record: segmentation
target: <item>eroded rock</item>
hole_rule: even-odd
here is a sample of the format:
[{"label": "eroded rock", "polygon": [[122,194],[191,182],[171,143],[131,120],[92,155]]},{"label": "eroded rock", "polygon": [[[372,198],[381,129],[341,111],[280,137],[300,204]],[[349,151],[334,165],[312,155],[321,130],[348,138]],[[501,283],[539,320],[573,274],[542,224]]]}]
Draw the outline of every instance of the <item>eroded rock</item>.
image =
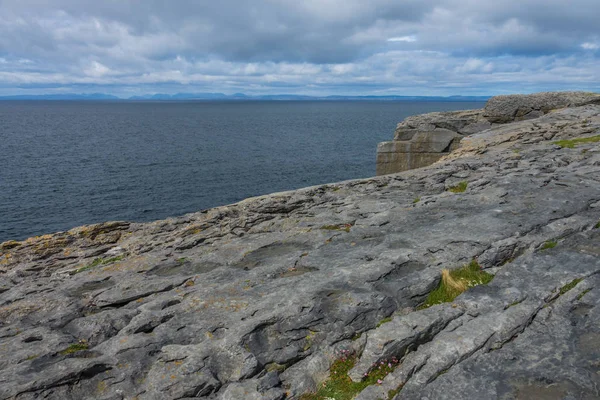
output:
[{"label": "eroded rock", "polygon": [[[377,175],[382,175],[399,172],[431,165],[456,148],[463,137],[484,131],[496,125],[537,118],[557,109],[580,106],[588,104],[600,104],[600,95],[594,93],[578,92],[549,92],[526,95],[511,95],[497,96],[490,98],[483,109],[448,112],[437,112],[408,117],[397,126],[393,141],[379,143],[377,150]],[[552,139],[546,134],[545,139]]]},{"label": "eroded rock", "polygon": [[[404,173],[337,183],[248,199],[240,203],[152,223],[110,223],[0,245],[0,398],[119,399],[239,398],[294,399],[309,391],[316,391],[328,377],[330,365],[342,354],[354,353],[358,358],[351,376],[358,380],[374,362],[392,356],[400,360],[397,368],[382,381],[357,394],[359,399],[397,398],[426,399],[488,398],[517,399],[540,393],[571,398],[599,398],[600,378],[596,352],[600,320],[599,261],[600,144],[589,140],[571,148],[554,145],[557,140],[600,136],[600,105],[590,104],[549,113],[538,118],[496,126],[463,139],[460,147],[432,166]],[[475,258],[496,277],[490,284],[471,288],[452,302],[418,310],[429,292],[439,284],[441,268],[458,268]],[[464,191],[448,191],[464,181]],[[461,125],[455,121],[439,129],[447,129]]]}]

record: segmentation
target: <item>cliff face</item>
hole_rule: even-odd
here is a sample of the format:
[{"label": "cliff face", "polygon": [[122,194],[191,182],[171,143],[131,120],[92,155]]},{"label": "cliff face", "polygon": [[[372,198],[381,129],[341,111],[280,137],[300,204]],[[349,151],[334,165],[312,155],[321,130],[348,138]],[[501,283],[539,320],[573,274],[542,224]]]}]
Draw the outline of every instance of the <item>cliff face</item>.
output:
[{"label": "cliff face", "polygon": [[[541,394],[549,398],[598,398],[600,394],[600,228],[600,104],[553,111],[536,119],[504,124],[463,139],[459,148],[432,166],[407,172],[274,194],[177,218],[143,224],[115,222],[77,228],[70,231],[0,245],[0,398],[101,399],[175,399],[199,397],[218,399],[293,399],[328,386],[331,365],[338,374],[341,357],[352,380],[371,379],[372,386],[344,385],[356,389],[358,399],[529,399]],[[466,291],[451,302],[439,304],[429,293],[438,288],[442,268],[456,269],[468,263],[477,269]],[[375,363],[388,367],[377,383]]]},{"label": "cliff face", "polygon": [[530,119],[537,118],[553,110],[569,107],[600,103],[600,95],[592,93],[576,92],[547,92],[528,95],[512,95],[498,96],[491,98],[483,109],[452,112],[438,112],[408,117],[397,126],[393,141],[379,143],[377,151],[377,175],[382,175],[404,171],[430,165],[457,148],[460,141],[463,137],[483,131],[497,125]]}]

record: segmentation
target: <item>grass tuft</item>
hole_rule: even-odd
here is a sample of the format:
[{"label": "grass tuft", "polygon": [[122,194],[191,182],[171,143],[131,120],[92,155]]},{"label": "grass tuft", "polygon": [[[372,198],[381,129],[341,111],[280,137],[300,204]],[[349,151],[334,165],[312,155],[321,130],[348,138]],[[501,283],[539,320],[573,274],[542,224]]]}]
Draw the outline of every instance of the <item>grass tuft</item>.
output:
[{"label": "grass tuft", "polygon": [[376,384],[380,384],[386,376],[394,370],[398,364],[396,357],[391,360],[385,360],[373,365],[372,369],[365,376],[361,382],[353,382],[347,373],[353,368],[357,360],[357,356],[346,351],[343,351],[341,357],[333,363],[330,369],[330,376],[328,380],[324,382],[316,393],[308,393],[301,396],[299,400],[323,400],[327,399],[344,400],[351,400],[359,393],[369,386]]},{"label": "grass tuft", "polygon": [[462,181],[457,184],[457,185],[449,187],[448,190],[449,191],[453,193],[460,193],[465,192],[468,186],[468,182],[466,181]]},{"label": "grass tuft", "polygon": [[413,204],[415,204],[419,202],[420,202],[421,198],[420,197],[416,197],[413,201]]},{"label": "grass tuft", "polygon": [[418,309],[422,309],[430,307],[434,305],[452,301],[467,289],[478,285],[487,284],[493,279],[493,275],[481,270],[480,266],[475,259],[469,264],[454,270],[442,269],[442,277],[439,286],[431,292],[429,294],[425,302]]},{"label": "grass tuft", "polygon": [[553,142],[553,144],[555,144],[561,147],[562,148],[573,148],[577,145],[587,143],[591,143],[600,142],[600,135],[595,136],[583,138],[578,138],[565,140],[561,140]]},{"label": "grass tuft", "polygon": [[551,249],[557,246],[558,243],[555,241],[549,241],[551,240],[547,241],[541,246],[540,250],[542,251],[546,250]]},{"label": "grass tuft", "polygon": [[569,283],[560,288],[559,295],[561,296],[563,295],[572,289],[580,282],[584,279],[582,278],[577,278],[579,279],[575,279]]},{"label": "grass tuft", "polygon": [[72,344],[70,346],[63,350],[58,353],[62,355],[67,355],[71,354],[88,349],[88,344],[84,341],[80,341],[80,342]]},{"label": "grass tuft", "polygon": [[577,296],[577,299],[578,301],[582,299],[585,295],[586,294],[592,290],[593,289],[589,288],[585,290]]},{"label": "grass tuft", "polygon": [[93,262],[86,266],[80,268],[74,271],[73,274],[76,274],[90,269],[100,265],[107,265],[121,260],[126,256],[123,255],[115,257],[105,259],[101,258],[97,258],[93,260]]},{"label": "grass tuft", "polygon": [[392,321],[393,318],[391,316],[386,318],[385,318],[380,321],[379,322],[376,327],[378,328],[384,324]]}]

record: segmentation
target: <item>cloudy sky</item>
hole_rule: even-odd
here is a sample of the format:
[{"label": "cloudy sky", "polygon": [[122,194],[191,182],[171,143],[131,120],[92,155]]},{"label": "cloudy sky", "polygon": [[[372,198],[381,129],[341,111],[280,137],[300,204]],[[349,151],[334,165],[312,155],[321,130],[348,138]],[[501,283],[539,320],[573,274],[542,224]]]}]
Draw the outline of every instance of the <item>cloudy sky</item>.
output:
[{"label": "cloudy sky", "polygon": [[544,90],[579,90],[600,91],[600,0],[244,0],[0,0],[0,95],[30,93],[101,92],[124,96],[146,93],[213,92],[258,94],[285,93],[320,95],[336,94],[411,95],[429,95],[525,93]]}]

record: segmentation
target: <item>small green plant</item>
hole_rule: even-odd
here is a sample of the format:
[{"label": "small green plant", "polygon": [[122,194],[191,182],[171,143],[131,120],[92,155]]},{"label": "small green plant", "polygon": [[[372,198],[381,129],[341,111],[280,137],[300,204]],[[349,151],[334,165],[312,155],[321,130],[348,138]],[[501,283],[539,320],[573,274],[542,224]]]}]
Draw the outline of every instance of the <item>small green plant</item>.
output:
[{"label": "small green plant", "polygon": [[448,190],[449,191],[453,193],[460,193],[465,192],[468,186],[468,182],[466,181],[462,181],[457,184],[457,185],[449,187]]},{"label": "small green plant", "polygon": [[347,350],[343,350],[340,358],[333,363],[330,369],[330,376],[328,380],[324,382],[316,393],[308,393],[301,396],[299,400],[323,400],[327,399],[344,400],[350,400],[367,387],[376,384],[381,384],[384,378],[395,369],[398,364],[398,360],[395,357],[390,360],[384,360],[373,365],[370,371],[366,374],[361,382],[353,382],[347,373],[353,368],[357,360],[357,356],[351,353]]},{"label": "small green plant", "polygon": [[58,353],[62,355],[67,355],[71,354],[88,349],[88,345],[85,341],[81,340],[77,343],[71,344],[70,346],[63,350]]},{"label": "small green plant", "polygon": [[276,371],[279,372],[284,372],[287,367],[286,365],[273,362],[266,365],[265,370],[268,372]]},{"label": "small green plant", "polygon": [[125,255],[123,255],[115,257],[105,259],[101,258],[97,258],[93,260],[93,262],[86,266],[80,268],[74,271],[73,274],[76,274],[90,269],[100,265],[106,265],[114,263],[123,259]]},{"label": "small green plant", "polygon": [[507,309],[517,305],[523,302],[523,300],[517,300],[508,305],[505,309]]},{"label": "small green plant", "polygon": [[440,283],[437,288],[430,292],[426,300],[418,309],[422,309],[430,307],[434,305],[452,301],[458,296],[469,288],[479,285],[487,284],[493,279],[493,275],[483,271],[477,261],[473,260],[469,264],[462,267],[451,271],[446,269],[442,270],[442,277]]},{"label": "small green plant", "polygon": [[378,328],[384,324],[392,321],[393,318],[391,317],[392,316],[385,318],[378,322],[380,323],[377,324],[377,328]]},{"label": "small green plant", "polygon": [[413,201],[413,204],[415,204],[419,202],[420,202],[421,198],[420,197],[416,197]]},{"label": "small green plant", "polygon": [[542,251],[546,250],[551,249],[557,246],[558,243],[555,241],[549,241],[551,240],[547,241],[541,246],[540,250]]},{"label": "small green plant", "polygon": [[598,221],[594,227],[596,229],[600,229],[600,220],[599,223]]},{"label": "small green plant", "polygon": [[184,257],[180,258],[179,257],[176,261],[181,264],[185,263],[187,259]]},{"label": "small green plant", "polygon": [[561,147],[562,148],[573,148],[579,144],[590,143],[600,142],[600,135],[597,135],[597,136],[582,138],[569,139],[565,140],[561,140],[553,142],[553,144],[555,144]]},{"label": "small green plant", "polygon": [[325,230],[332,230],[350,232],[352,225],[353,224],[346,223],[345,224],[329,225],[325,225],[320,227],[320,229]]},{"label": "small green plant", "polygon": [[578,301],[582,299],[585,295],[586,294],[591,291],[591,288],[589,288],[585,290],[577,296],[577,299]]},{"label": "small green plant", "polygon": [[560,288],[559,293],[560,296],[564,295],[566,293],[572,289],[580,282],[584,279],[582,278],[577,278],[579,279],[575,279],[569,283]]}]

